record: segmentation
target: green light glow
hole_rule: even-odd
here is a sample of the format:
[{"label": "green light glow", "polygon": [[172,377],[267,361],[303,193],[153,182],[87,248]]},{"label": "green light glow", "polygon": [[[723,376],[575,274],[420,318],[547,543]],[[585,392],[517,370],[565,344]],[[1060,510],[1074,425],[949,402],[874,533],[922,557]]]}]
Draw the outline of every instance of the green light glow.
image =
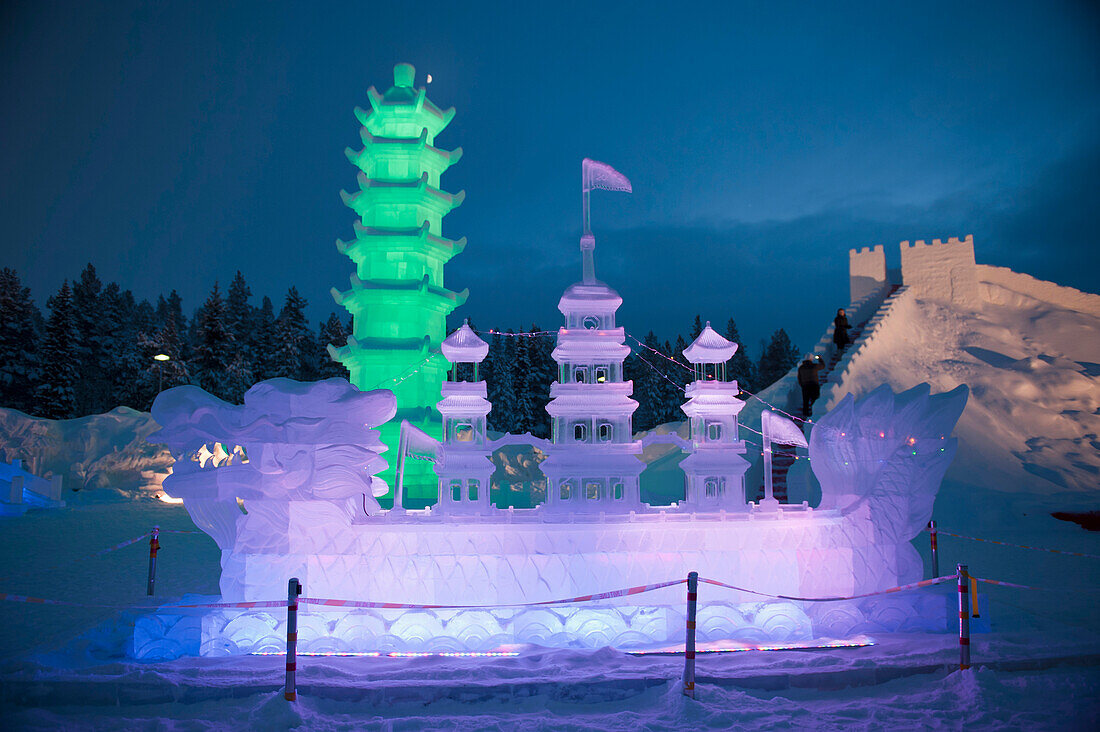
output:
[{"label": "green light glow", "polygon": [[[465,248],[466,239],[450,240],[442,237],[442,218],[463,201],[464,193],[450,194],[439,188],[441,175],[462,156],[461,148],[446,152],[434,146],[435,137],[449,124],[455,110],[442,111],[426,98],[425,90],[413,88],[415,71],[410,64],[398,64],[394,70],[395,85],[384,94],[369,89],[370,110],[355,109],[364,146],[361,151],[345,150],[348,159],[359,169],[357,192],[341,194],[346,205],[356,213],[355,239],[336,245],[356,266],[349,291],[333,291],[335,299],[353,315],[353,333],[346,346],[329,352],[349,369],[351,382],[363,390],[386,388],[394,390],[398,409],[396,417],[381,428],[381,439],[396,452],[400,421],[406,419],[435,437],[440,435],[441,419],[435,407],[449,365],[438,352],[446,333],[446,316],[467,299],[467,291],[453,292],[444,287],[444,264]],[[435,501],[437,478],[430,464],[412,460],[407,466],[404,483],[407,507],[414,507]],[[395,459],[390,458],[390,469],[381,475],[393,488]]]}]

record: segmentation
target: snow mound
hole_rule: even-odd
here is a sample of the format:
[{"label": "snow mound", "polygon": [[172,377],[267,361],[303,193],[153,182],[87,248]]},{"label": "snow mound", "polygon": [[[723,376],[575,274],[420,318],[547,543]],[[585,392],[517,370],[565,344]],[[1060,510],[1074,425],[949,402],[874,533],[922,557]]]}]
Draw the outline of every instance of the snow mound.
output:
[{"label": "snow mound", "polygon": [[170,469],[173,461],[165,446],[149,444],[145,439],[159,427],[148,414],[125,407],[119,407],[107,413],[68,420],[52,420],[32,417],[13,409],[0,408],[0,458],[7,463],[19,458],[31,472],[44,478],[57,473],[65,477],[63,498],[69,503],[133,498],[150,494],[159,488],[159,482]]},{"label": "snow mound", "polygon": [[997,267],[977,266],[983,302],[974,308],[921,299],[908,292],[899,297],[847,366],[830,395],[830,409],[848,392],[858,397],[885,383],[898,392],[927,381],[935,391],[948,391],[962,384],[970,386],[971,397],[955,431],[961,446],[947,477],[963,484],[1013,492],[1095,492],[1100,483],[1100,297]]}]

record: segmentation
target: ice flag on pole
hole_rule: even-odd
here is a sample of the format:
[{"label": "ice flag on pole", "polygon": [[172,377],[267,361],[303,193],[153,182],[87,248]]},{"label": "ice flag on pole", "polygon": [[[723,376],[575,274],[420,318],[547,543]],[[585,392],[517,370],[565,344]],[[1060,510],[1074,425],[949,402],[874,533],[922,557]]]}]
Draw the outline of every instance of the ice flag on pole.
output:
[{"label": "ice flag on pole", "polygon": [[402,429],[406,438],[402,457],[438,462],[442,456],[442,447],[440,442],[422,430],[403,420]]},{"label": "ice flag on pole", "polygon": [[804,447],[808,447],[807,441],[801,430],[790,420],[785,418],[770,410],[766,410],[761,413],[762,430],[768,442]]},{"label": "ice flag on pole", "polygon": [[582,163],[582,184],[584,192],[599,189],[613,191],[632,192],[632,187],[630,182],[624,175],[605,163],[585,158]]}]

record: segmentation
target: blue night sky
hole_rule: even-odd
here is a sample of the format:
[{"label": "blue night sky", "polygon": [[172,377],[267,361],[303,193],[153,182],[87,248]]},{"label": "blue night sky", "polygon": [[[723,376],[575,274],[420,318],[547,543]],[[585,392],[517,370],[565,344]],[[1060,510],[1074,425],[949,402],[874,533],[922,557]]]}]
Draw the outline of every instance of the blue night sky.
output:
[{"label": "blue night sky", "polygon": [[559,292],[579,276],[579,161],[586,156],[606,161],[633,179],[634,195],[597,192],[593,203],[598,275],[625,296],[619,320],[630,332],[670,338],[689,329],[696,312],[720,324],[735,316],[753,358],[766,334],[783,325],[802,349],[811,344],[847,297],[847,249],[881,242],[895,259],[898,240],[974,234],[978,259],[1095,292],[1099,267],[1093,212],[1100,201],[1100,15],[1090,3],[716,3],[323,3],[5,3],[0,12],[0,220],[4,222],[0,266],[16,267],[40,302],[91,260],[105,281],[116,280],[142,298],[179,289],[190,312],[218,279],[224,287],[239,268],[258,295],[270,295],[278,306],[291,283],[309,299],[314,321],[335,309],[327,290],[345,287],[353,266],[332,244],[351,237],[352,216],[337,193],[355,186],[355,170],[341,151],[360,146],[353,107],[367,105],[367,87],[389,88],[395,61],[415,63],[418,86],[430,72],[429,98],[458,114],[437,144],[466,154],[443,178],[445,189],[467,191],[466,202],[444,221],[446,236],[468,236],[468,249],[447,267],[447,286],[472,291],[468,304],[452,317],[470,316],[481,328],[557,327]]}]

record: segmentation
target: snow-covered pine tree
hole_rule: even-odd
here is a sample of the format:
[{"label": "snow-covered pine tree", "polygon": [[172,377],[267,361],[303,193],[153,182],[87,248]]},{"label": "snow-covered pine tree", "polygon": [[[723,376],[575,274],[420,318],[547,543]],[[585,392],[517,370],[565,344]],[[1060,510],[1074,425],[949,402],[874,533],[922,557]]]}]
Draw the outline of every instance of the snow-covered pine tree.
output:
[{"label": "snow-covered pine tree", "polygon": [[275,325],[274,361],[272,365],[272,376],[285,377],[300,380],[308,380],[311,368],[309,356],[312,341],[312,334],[304,313],[308,301],[298,293],[296,287],[290,286]]},{"label": "snow-covered pine tree", "polygon": [[679,366],[667,362],[669,377],[676,385],[669,384],[669,392],[670,398],[667,406],[666,421],[680,421],[687,419],[681,409],[685,399],[685,387],[693,378],[691,368],[682,352],[690,344],[682,335],[678,335],[677,340],[671,354]]},{"label": "snow-covered pine tree", "polygon": [[246,347],[249,341],[253,317],[252,308],[249,302],[252,293],[239,269],[235,274],[226,294],[227,318],[227,324],[234,337],[238,350],[246,361],[252,361]]},{"label": "snow-covered pine tree", "polygon": [[482,332],[477,330],[471,322],[471,326],[480,337],[490,345],[486,357],[480,365],[479,376],[486,384],[488,400],[493,407],[487,417],[487,429],[498,430],[495,421],[498,410],[497,402],[499,398],[499,387],[496,376],[499,371],[496,365],[499,354],[498,337],[489,331]]},{"label": "snow-covered pine tree", "polygon": [[[655,410],[655,424],[660,424],[681,419],[682,412],[678,409],[684,400],[682,391],[676,387],[678,376],[675,372],[680,370],[677,366],[659,355],[650,353],[649,362],[657,371],[658,397]],[[675,351],[672,345],[667,339],[657,350],[663,354],[670,355]],[[684,338],[680,336],[677,341],[682,342]]]},{"label": "snow-covered pine tree", "polygon": [[758,391],[765,389],[783,376],[799,362],[799,352],[791,342],[784,329],[780,328],[772,334],[767,344],[762,343],[762,351],[756,370],[756,386]]},{"label": "snow-covered pine tree", "polygon": [[[754,376],[754,367],[745,347],[740,338],[739,332],[734,319],[730,318],[727,323],[725,334],[727,340],[738,344],[738,348],[734,355],[726,364],[726,371],[728,379],[737,381],[741,390],[755,393]],[[747,399],[749,395],[741,394],[742,398]]]},{"label": "snow-covered pine tree", "polygon": [[[551,437],[551,421],[546,409],[549,399],[550,386],[557,378],[557,365],[552,356],[555,340],[547,334],[529,336],[529,343],[532,366],[528,381],[528,389],[532,397],[533,409],[531,433],[536,437],[547,438]],[[542,333],[537,324],[532,324],[530,333]]]},{"label": "snow-covered pine tree", "polygon": [[342,364],[331,357],[327,350],[327,346],[341,347],[345,345],[348,335],[341,320],[333,312],[326,322],[320,324],[319,335],[317,342],[319,347],[317,356],[318,364],[318,378],[322,379],[334,377],[349,378],[349,372]]},{"label": "snow-covered pine tree", "polygon": [[104,347],[100,320],[102,283],[93,264],[88,263],[72,286],[72,298],[78,336],[77,349],[77,378],[74,384],[74,391],[76,402],[76,413],[80,415],[97,413],[103,411],[100,404],[104,389]]},{"label": "snow-covered pine tree", "polygon": [[[136,319],[140,321],[146,308],[150,311],[149,317],[131,349],[127,350],[128,364],[126,370],[134,375],[127,385],[123,402],[137,408],[148,410],[159,391],[191,383],[191,377],[187,363],[182,356],[182,338],[176,325],[174,315],[170,312],[165,312],[166,319],[162,325],[156,327],[155,318],[147,302],[143,301],[135,309]],[[161,361],[154,358],[157,354],[168,355],[168,361]]]},{"label": "snow-covered pine tree", "polygon": [[104,287],[99,298],[99,316],[97,320],[98,336],[101,351],[99,371],[95,380],[85,386],[93,391],[90,408],[93,413],[106,412],[122,403],[120,387],[123,381],[126,347],[137,335],[133,322],[133,298],[130,292],[123,293],[117,283],[111,282]]},{"label": "snow-covered pine tree", "polygon": [[515,423],[516,397],[513,377],[514,371],[515,351],[514,344],[515,338],[509,329],[508,334],[494,333],[494,344],[495,350],[493,366],[493,375],[496,388],[491,415],[493,419],[494,429],[503,432],[513,432]]},{"label": "snow-covered pine tree", "polygon": [[193,356],[191,360],[199,385],[207,391],[223,399],[229,399],[231,390],[227,378],[230,366],[233,361],[235,347],[233,335],[229,329],[226,303],[221,293],[217,282],[207,299],[196,313],[192,324],[193,342]]},{"label": "snow-covered pine tree", "polygon": [[167,310],[173,316],[178,332],[181,334],[187,330],[189,325],[183,311],[182,302],[182,298],[174,288],[170,293],[167,299]]},{"label": "snow-covered pine tree", "polygon": [[532,432],[534,424],[534,401],[532,393],[532,378],[533,362],[531,356],[532,344],[532,338],[521,334],[512,338],[515,354],[512,364],[512,381],[515,388],[515,400],[513,425],[511,431],[518,433]]},{"label": "snow-covered pine tree", "polygon": [[225,373],[224,382],[224,398],[228,401],[238,404],[243,403],[243,397],[245,393],[254,383],[253,375],[249,365],[244,356],[241,348],[234,348],[233,355]]},{"label": "snow-covered pine tree", "polygon": [[79,374],[79,341],[78,321],[71,288],[66,279],[57,293],[48,300],[50,313],[40,354],[42,367],[40,380],[35,389],[35,414],[52,419],[68,419],[76,416],[76,402],[74,384]]},{"label": "snow-covered pine tree", "polygon": [[[654,369],[662,367],[658,361],[662,360],[651,351],[639,346],[637,353],[630,358],[636,364],[631,375],[634,384],[633,397],[640,404],[634,416],[634,426],[636,430],[648,430],[653,428],[663,414],[663,398],[665,391],[662,385],[664,381]],[[661,344],[651,329],[642,342],[650,348],[660,350]]]},{"label": "snow-covered pine tree", "polygon": [[39,375],[36,317],[40,318],[31,296],[29,288],[23,286],[15,269],[6,268],[0,269],[0,405],[29,413],[34,408],[33,389]]},{"label": "snow-covered pine tree", "polygon": [[272,302],[269,297],[264,296],[260,306],[255,313],[253,329],[249,343],[252,351],[253,374],[255,381],[262,381],[274,376],[276,344],[276,320]]},{"label": "snow-covered pine tree", "polygon": [[700,315],[696,313],[694,319],[689,341],[693,342],[701,333],[704,326]]}]

